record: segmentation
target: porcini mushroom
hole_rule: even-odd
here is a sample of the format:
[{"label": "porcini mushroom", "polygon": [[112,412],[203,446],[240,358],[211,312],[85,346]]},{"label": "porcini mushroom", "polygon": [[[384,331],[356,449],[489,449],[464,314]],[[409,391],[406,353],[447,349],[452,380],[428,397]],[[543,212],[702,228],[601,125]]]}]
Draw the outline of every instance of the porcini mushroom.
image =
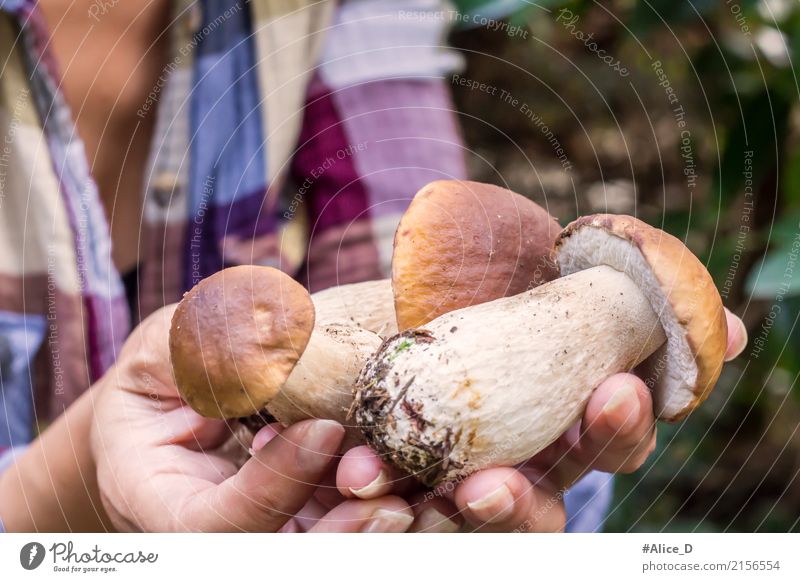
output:
[{"label": "porcini mushroom", "polygon": [[558,270],[551,257],[551,248],[561,229],[555,219],[536,203],[512,191],[493,185],[461,180],[440,180],[429,183],[417,193],[401,219],[395,235],[392,263],[392,282],[398,327],[402,330],[418,327],[449,311],[520,293],[557,277]]},{"label": "porcini mushroom", "polygon": [[[235,267],[210,276],[187,293],[175,313],[170,336],[177,387],[189,404],[203,415],[222,418],[244,417],[251,430],[258,429],[269,415],[286,425],[311,416],[345,421],[345,412],[352,404],[352,387],[367,358],[379,348],[381,338],[396,334],[398,322],[405,327],[453,309],[484,302],[531,287],[558,275],[548,250],[559,231],[557,222],[535,203],[508,190],[485,184],[452,180],[433,182],[420,190],[402,220],[395,236],[392,280],[371,281],[330,288],[309,296],[300,285],[276,270],[259,267]],[[279,321],[281,329],[266,331],[262,319]],[[288,313],[279,313],[284,305],[290,308]],[[415,307],[415,296],[422,308]]]},{"label": "porcini mushroom", "polygon": [[174,313],[170,333],[170,354],[176,384],[182,396],[191,407],[204,416],[228,419],[250,416],[264,410],[286,425],[304,418],[317,417],[344,421],[352,399],[352,385],[367,357],[376,351],[381,342],[377,335],[360,327],[329,323],[315,326],[315,309],[308,292],[288,275],[269,267],[239,266],[223,270],[203,280],[185,295]]},{"label": "porcini mushroom", "polygon": [[358,377],[355,416],[370,445],[398,467],[417,476],[425,484],[434,485],[491,465],[511,465],[528,459],[554,441],[579,418],[593,389],[611,374],[631,370],[649,357],[657,416],[670,422],[684,417],[706,397],[720,373],[726,342],[726,326],[721,300],[706,269],[679,240],[630,216],[597,215],[572,222],[560,235],[554,252],[563,277],[521,294],[447,313],[419,328],[404,331],[386,341]]},{"label": "porcini mushroom", "polygon": [[551,257],[551,248],[561,229],[555,219],[536,203],[512,191],[493,185],[461,180],[438,180],[428,184],[418,191],[402,218],[395,232],[392,262],[392,278],[332,287],[312,295],[319,322],[351,323],[387,338],[402,329],[420,326],[446,312],[521,292],[558,277],[558,269]]},{"label": "porcini mushroom", "polygon": [[390,278],[331,287],[317,292],[311,296],[317,315],[317,324],[343,324],[356,326],[377,334],[382,337],[389,337],[397,333],[393,294]]}]

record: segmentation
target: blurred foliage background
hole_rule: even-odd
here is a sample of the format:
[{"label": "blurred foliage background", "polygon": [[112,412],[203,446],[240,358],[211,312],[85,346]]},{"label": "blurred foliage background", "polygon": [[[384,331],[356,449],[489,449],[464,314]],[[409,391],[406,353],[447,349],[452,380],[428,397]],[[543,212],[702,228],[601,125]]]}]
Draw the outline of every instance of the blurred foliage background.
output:
[{"label": "blurred foliage background", "polygon": [[536,2],[511,2],[517,9],[504,26],[472,20],[450,39],[466,56],[466,69],[460,77],[486,85],[454,81],[453,90],[470,150],[473,178],[506,185],[547,207],[563,224],[579,215],[596,212],[631,213],[678,236],[709,266],[727,307],[744,318],[751,338],[743,357],[726,366],[716,390],[706,404],[683,423],[659,426],[658,450],[642,470],[616,479],[615,499],[607,531],[800,531],[800,332],[797,323],[800,306],[800,86],[796,65],[800,65],[800,3],[792,0],[631,0],[559,2],[543,0]]}]

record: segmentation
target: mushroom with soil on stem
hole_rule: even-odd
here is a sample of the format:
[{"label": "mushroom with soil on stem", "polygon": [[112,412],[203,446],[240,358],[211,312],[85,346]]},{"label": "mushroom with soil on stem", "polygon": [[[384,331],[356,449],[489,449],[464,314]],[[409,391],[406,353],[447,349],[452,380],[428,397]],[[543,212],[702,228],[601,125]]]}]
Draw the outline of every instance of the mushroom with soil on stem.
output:
[{"label": "mushroom with soil on stem", "polygon": [[[378,335],[361,327],[324,322],[315,326],[315,306],[307,291],[287,275],[271,267],[239,266],[223,270],[203,280],[185,295],[174,312],[170,333],[170,354],[174,377],[180,394],[191,407],[204,416],[225,419],[246,418],[264,411],[286,425],[312,417],[337,420],[343,423],[352,400],[352,385],[367,357],[374,353],[382,341]],[[253,431],[266,422],[250,419],[246,423]]]},{"label": "mushroom with soil on stem", "polygon": [[631,370],[644,362],[654,394],[655,412],[660,419],[677,422],[705,399],[719,376],[726,346],[727,330],[721,299],[706,268],[678,239],[629,216],[595,215],[574,221],[559,236],[554,253],[563,277],[517,295],[447,313],[419,328],[408,330],[386,340],[377,354],[370,359],[359,377],[354,408],[356,421],[377,453],[430,486],[491,466],[513,465],[528,459],[558,438],[580,416],[593,389],[606,378],[618,372]]},{"label": "mushroom with soil on stem", "polygon": [[[312,295],[317,312],[317,321],[353,324],[388,338],[401,329],[418,326],[446,312],[525,291],[558,277],[558,269],[551,256],[552,246],[561,230],[557,221],[536,203],[510,190],[493,185],[461,180],[438,180],[428,184],[418,191],[397,227],[394,240],[391,279],[339,286]],[[294,391],[284,390],[267,409],[283,422],[292,422],[308,417],[296,414],[298,410],[324,416],[327,406],[296,405],[292,400]],[[338,390],[335,401],[337,410],[353,401]],[[325,402],[329,388],[316,389],[315,399]]]},{"label": "mushroom with soil on stem", "polygon": [[551,257],[551,248],[561,230],[558,222],[536,203],[510,190],[493,185],[461,180],[440,180],[429,183],[418,192],[402,217],[395,234],[392,262],[392,283],[398,328],[402,330],[418,327],[445,313],[465,307],[520,293],[558,277],[558,269]]},{"label": "mushroom with soil on stem", "polygon": [[[557,222],[535,203],[511,191],[486,184],[451,180],[433,182],[419,191],[400,223],[395,238],[392,279],[344,285],[321,291],[310,297],[300,285],[275,269],[247,266],[229,268],[204,280],[186,294],[175,313],[169,340],[177,386],[186,401],[202,415],[220,418],[241,418],[252,433],[273,417],[285,425],[313,417],[344,421],[353,398],[352,388],[365,361],[380,346],[380,338],[395,334],[399,325],[406,327],[453,309],[487,301],[534,286],[558,275],[548,251],[559,231]],[[348,431],[351,442],[359,437],[355,428]]]},{"label": "mushroom with soil on stem", "polygon": [[368,330],[382,337],[389,337],[397,333],[397,329],[391,283],[389,278],[335,286],[316,292],[311,296],[315,308],[318,325],[329,324],[351,325]]},{"label": "mushroom with soil on stem", "polygon": [[559,271],[551,257],[551,248],[561,230],[558,222],[536,203],[512,191],[493,185],[461,180],[439,180],[427,184],[417,192],[396,229],[393,249],[391,278],[328,288],[313,295],[318,321],[354,324],[389,338],[399,330],[419,326],[446,312],[521,292],[556,278]]}]

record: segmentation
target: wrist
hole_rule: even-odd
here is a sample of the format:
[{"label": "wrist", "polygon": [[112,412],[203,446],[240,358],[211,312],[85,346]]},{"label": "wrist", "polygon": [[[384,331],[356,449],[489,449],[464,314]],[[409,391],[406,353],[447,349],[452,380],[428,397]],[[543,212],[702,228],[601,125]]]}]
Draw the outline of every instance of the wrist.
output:
[{"label": "wrist", "polygon": [[93,396],[96,389],[92,388],[85,393],[19,455],[10,467],[0,475],[0,517],[7,531],[101,531],[109,529],[109,522],[101,503],[97,483],[96,467],[90,444],[90,433],[93,417]]}]

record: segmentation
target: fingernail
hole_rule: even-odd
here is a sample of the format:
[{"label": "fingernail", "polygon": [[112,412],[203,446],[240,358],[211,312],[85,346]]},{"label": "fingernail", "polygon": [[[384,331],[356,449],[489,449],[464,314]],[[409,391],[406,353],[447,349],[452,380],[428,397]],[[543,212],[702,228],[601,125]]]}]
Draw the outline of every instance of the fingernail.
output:
[{"label": "fingernail", "polygon": [[617,389],[603,407],[602,412],[608,424],[617,431],[621,431],[635,425],[638,420],[641,407],[638,393],[635,386],[629,383],[625,383]]},{"label": "fingernail", "polygon": [[297,462],[300,467],[306,470],[313,471],[322,470],[327,466],[338,449],[344,434],[344,429],[339,423],[329,420],[316,420],[310,421],[298,445],[297,456]]},{"label": "fingernail", "polygon": [[456,533],[459,529],[459,525],[454,521],[448,518],[434,508],[428,508],[420,516],[416,518],[414,525],[414,530],[418,532],[427,533]]},{"label": "fingernail", "polygon": [[743,321],[737,318],[736,320],[739,328],[739,332],[737,335],[738,339],[735,344],[730,348],[726,354],[725,361],[731,361],[740,355],[746,347],[748,342],[748,333]]},{"label": "fingernail", "polygon": [[485,496],[477,501],[467,504],[472,513],[481,521],[487,523],[493,523],[502,521],[508,517],[512,512],[514,508],[514,498],[510,490],[506,485],[502,485],[489,494]]},{"label": "fingernail", "polygon": [[261,428],[254,436],[251,447],[252,451],[256,452],[260,450],[280,433],[276,430],[272,426],[268,425]]},{"label": "fingernail", "polygon": [[380,493],[382,488],[389,483],[388,477],[383,469],[381,469],[375,479],[364,487],[358,488],[349,488],[349,491],[354,495],[362,499],[371,499],[375,497]]},{"label": "fingernail", "polygon": [[384,509],[378,509],[372,515],[370,521],[365,524],[361,531],[365,533],[400,533],[405,532],[414,520],[413,516],[406,513],[391,511]]}]

